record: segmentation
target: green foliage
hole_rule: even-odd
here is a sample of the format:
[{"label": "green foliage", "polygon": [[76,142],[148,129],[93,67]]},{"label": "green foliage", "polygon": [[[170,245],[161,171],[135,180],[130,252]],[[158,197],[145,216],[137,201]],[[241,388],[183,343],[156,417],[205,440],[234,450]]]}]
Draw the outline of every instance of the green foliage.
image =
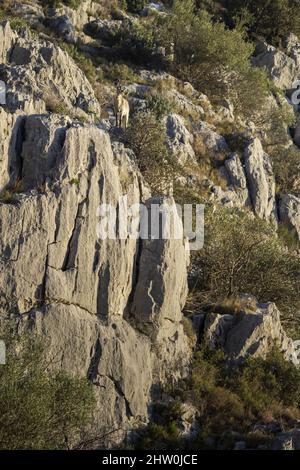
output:
[{"label": "green foliage", "polygon": [[138,81],[138,78],[131,68],[127,65],[122,63],[111,63],[106,66],[103,67],[104,77],[109,80],[112,81],[120,80],[120,82],[125,83],[130,83]]},{"label": "green foliage", "polygon": [[299,307],[300,276],[300,261],[297,255],[287,251],[270,225],[245,213],[220,209],[214,214],[207,213],[206,220],[205,247],[194,256],[194,267],[198,274],[196,285],[203,304],[220,303],[226,298],[235,297],[245,292],[255,295],[261,302],[274,301],[283,313],[294,315]]},{"label": "green foliage", "polygon": [[7,365],[0,365],[0,449],[65,449],[71,446],[84,428],[89,423],[94,405],[94,398],[90,384],[83,378],[72,377],[61,371],[48,371],[49,365],[45,358],[45,350],[43,344],[31,334],[23,334],[20,338],[6,328],[1,330],[1,339],[5,340],[7,351]]},{"label": "green foliage", "polygon": [[142,10],[145,6],[146,4],[146,0],[125,0],[125,5],[129,12],[133,13],[137,13]]},{"label": "green foliage", "polygon": [[156,116],[158,120],[160,120],[164,117],[172,112],[172,105],[169,100],[168,100],[158,93],[153,92],[146,96],[148,110]]},{"label": "green foliage", "polygon": [[[88,80],[92,83],[96,81],[98,77],[99,79],[97,72],[93,63],[91,59],[87,58],[77,47],[66,43],[60,43],[61,47],[71,56],[78,66],[83,72],[86,76]],[[101,80],[101,75],[100,78]]]},{"label": "green foliage", "polygon": [[223,432],[230,430],[240,433],[248,433],[253,423],[260,419],[274,419],[288,420],[291,408],[295,416],[299,415],[299,396],[300,374],[299,368],[284,360],[283,355],[274,349],[265,360],[258,358],[249,358],[237,367],[228,369],[228,365],[224,360],[224,355],[218,351],[213,352],[202,350],[196,356],[191,380],[184,383],[183,392],[185,399],[192,400],[193,404],[198,407],[201,413],[201,422],[200,441],[209,436],[214,436],[220,438]]},{"label": "green foliage", "polygon": [[299,408],[300,404],[300,370],[291,363],[285,360],[280,352],[275,349],[267,356],[266,360],[259,358],[248,358],[230,380],[230,387],[239,395],[246,407],[251,410],[251,413],[257,416],[261,416],[269,410],[278,409],[279,403],[282,408],[287,407],[292,407]]},{"label": "green foliage", "polygon": [[286,225],[282,223],[279,223],[277,232],[279,238],[285,247],[286,246],[290,251],[294,251],[299,249],[299,241],[297,233],[295,229],[293,229],[293,230]]},{"label": "green foliage", "polygon": [[137,163],[140,170],[154,193],[159,194],[163,194],[168,188],[175,170],[174,165],[168,151],[166,144],[166,133],[163,124],[159,122],[154,114],[148,112],[144,113],[139,113],[134,116],[126,133],[126,140],[131,149],[133,150],[137,159]]},{"label": "green foliage", "polygon": [[300,30],[299,24],[300,20],[300,6],[297,0],[246,0],[225,0],[224,3],[233,22],[237,25],[241,24],[245,27],[251,35],[262,36],[273,43],[277,44],[291,32],[298,34]]},{"label": "green foliage", "polygon": [[195,329],[192,322],[188,317],[184,317],[182,321],[184,330],[185,333],[188,338],[191,347],[194,347],[196,343],[197,339],[197,337]]},{"label": "green foliage", "polygon": [[210,99],[220,100],[225,95],[230,99],[240,113],[250,116],[253,112],[262,108],[268,92],[268,81],[264,71],[252,68],[249,60],[254,50],[254,46],[245,40],[244,33],[238,29],[229,30],[222,22],[213,22],[208,14],[202,10],[195,13],[195,4],[193,0],[181,1],[175,0],[173,8],[173,15],[167,17],[161,26],[156,36],[166,48],[174,43],[174,59],[173,68],[180,78],[190,82],[199,90],[209,95]]},{"label": "green foliage", "polygon": [[233,367],[229,365],[228,359],[222,350],[213,351],[203,348],[196,353],[190,377],[181,381],[173,392],[177,399],[193,405],[198,410],[199,432],[194,442],[182,442],[182,438],[177,439],[177,445],[170,437],[168,430],[168,423],[173,422],[175,427],[180,419],[181,407],[172,412],[173,402],[168,405],[161,405],[154,416],[155,420],[143,435],[142,445],[146,443],[148,448],[156,448],[157,443],[163,438],[166,448],[194,447],[210,448],[206,438],[214,439],[213,449],[232,448],[235,440],[225,433],[234,434],[254,448],[263,443],[267,445],[271,442],[271,437],[266,434],[250,432],[254,423],[261,419],[280,420],[283,424],[289,421],[291,411],[294,416],[299,416],[300,396],[300,369],[291,363],[286,361],[278,350],[273,349],[265,360],[258,358],[249,358]]},{"label": "green foliage", "polygon": [[82,2],[82,0],[62,0],[65,5],[75,10],[79,7]]},{"label": "green foliage", "polygon": [[75,10],[78,9],[78,8],[83,1],[84,0],[42,0],[42,2],[41,2],[44,6],[48,6],[56,8],[59,8],[63,4]]},{"label": "green foliage", "polygon": [[291,193],[295,191],[299,188],[300,174],[300,151],[294,147],[289,149],[282,147],[277,147],[272,156],[274,170],[277,188],[277,191],[282,194],[286,194]]}]

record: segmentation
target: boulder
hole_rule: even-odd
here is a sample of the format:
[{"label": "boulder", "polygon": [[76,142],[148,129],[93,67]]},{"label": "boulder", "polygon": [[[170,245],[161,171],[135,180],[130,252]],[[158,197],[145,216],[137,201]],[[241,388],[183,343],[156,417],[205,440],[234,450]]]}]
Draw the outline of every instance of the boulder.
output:
[{"label": "boulder", "polygon": [[1,53],[4,58],[0,71],[0,77],[6,84],[7,90],[6,111],[13,113],[22,109],[26,114],[41,113],[45,112],[46,108],[52,110],[64,108],[65,113],[84,116],[88,120],[93,120],[95,114],[100,116],[101,110],[93,89],[86,77],[67,53],[52,43],[32,35],[27,31],[22,35],[12,37],[8,24],[0,29],[0,42],[4,42]]},{"label": "boulder", "polygon": [[103,13],[103,7],[102,2],[91,0],[81,0],[76,8],[76,9],[70,7],[64,4],[64,3],[59,6],[54,13],[57,14],[60,12],[64,15],[67,15],[70,19],[72,23],[77,30],[82,30],[87,23],[98,17],[100,17]]},{"label": "boulder", "polygon": [[225,165],[229,179],[229,183],[235,188],[244,190],[247,189],[247,182],[245,172],[243,166],[243,165],[239,156],[237,153],[235,153],[225,160]]},{"label": "boulder", "polygon": [[66,15],[60,15],[62,16],[57,16],[48,18],[45,22],[45,23],[49,28],[53,30],[56,35],[63,38],[66,42],[73,44],[77,43],[76,42],[75,31],[74,25],[72,23],[71,19]]},{"label": "boulder", "polygon": [[195,128],[195,132],[201,137],[206,148],[208,153],[217,161],[224,161],[226,157],[230,155],[230,150],[227,143],[225,138],[216,132],[214,126],[209,125],[206,123],[201,121]]},{"label": "boulder", "polygon": [[269,77],[281,90],[291,90],[293,82],[298,78],[299,69],[295,60],[273,46],[269,45],[265,43],[261,43],[257,50],[258,54],[253,58],[253,64],[257,67],[264,68],[267,70]]},{"label": "boulder", "polygon": [[275,345],[281,350],[286,359],[298,364],[299,362],[293,342],[286,334],[281,324],[279,311],[274,303],[268,303],[266,304],[257,304],[256,311],[242,311],[237,315],[221,315],[217,313],[209,313],[206,318],[205,322],[204,341],[210,348],[214,349],[221,346],[232,360],[239,360],[249,356],[265,358]]},{"label": "boulder", "polygon": [[189,131],[186,126],[183,118],[176,114],[169,114],[165,119],[168,141],[170,149],[179,163],[183,165],[188,164],[196,163],[195,154],[194,150],[192,146],[193,142],[193,135]]},{"label": "boulder", "polygon": [[287,225],[290,230],[295,232],[300,241],[300,198],[296,196],[291,194],[286,194],[288,195],[284,195],[280,198],[279,205],[279,218],[281,222]]},{"label": "boulder", "polygon": [[275,193],[275,180],[270,157],[264,152],[260,139],[256,138],[251,140],[244,153],[244,161],[247,183],[254,212],[258,216],[263,219],[269,220],[276,222],[277,219]]},{"label": "boulder", "polygon": [[118,20],[99,19],[95,19],[84,25],[83,29],[84,33],[92,37],[92,38],[99,39],[103,41],[111,41],[115,35],[119,33],[124,26],[123,22]]}]

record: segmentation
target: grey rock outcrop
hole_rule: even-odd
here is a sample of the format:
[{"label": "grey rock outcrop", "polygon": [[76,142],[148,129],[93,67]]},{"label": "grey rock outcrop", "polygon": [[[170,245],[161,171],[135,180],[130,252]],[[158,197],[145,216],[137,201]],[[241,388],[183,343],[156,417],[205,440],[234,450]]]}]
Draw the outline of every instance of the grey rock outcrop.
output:
[{"label": "grey rock outcrop", "polygon": [[0,26],[0,55],[2,63],[0,70],[0,79],[6,83],[6,105],[0,108],[1,118],[0,122],[1,152],[2,162],[0,170],[0,191],[8,184],[15,184],[17,161],[20,157],[20,147],[19,143],[22,136],[25,115],[45,113],[47,108],[51,108],[51,111],[63,107],[65,112],[74,115],[84,117],[88,120],[93,121],[95,115],[99,116],[101,111],[100,106],[95,96],[93,89],[83,73],[68,54],[50,42],[32,36],[27,31],[17,37],[7,22]]},{"label": "grey rock outcrop", "polygon": [[89,0],[82,0],[79,4],[76,9],[70,7],[64,4],[60,5],[59,11],[63,14],[68,16],[75,28],[79,29],[83,29],[84,25],[91,21],[103,13],[103,5],[97,1]]},{"label": "grey rock outcrop", "polygon": [[193,140],[193,135],[189,131],[185,125],[184,120],[182,117],[176,114],[169,114],[166,119],[166,126],[169,145],[171,150],[175,157],[178,161],[182,165],[195,163],[195,154],[194,150],[192,146]]},{"label": "grey rock outcrop", "polygon": [[283,451],[290,450],[300,450],[300,431],[299,429],[295,429],[290,431],[284,432],[277,435],[272,447],[272,450],[285,450]]},{"label": "grey rock outcrop", "polygon": [[225,138],[217,133],[214,127],[209,125],[205,122],[201,122],[195,127],[195,131],[203,140],[203,142],[207,150],[215,160],[219,161],[223,161],[230,154],[230,150],[227,143]]},{"label": "grey rock outcrop", "polygon": [[91,85],[83,73],[68,54],[52,43],[30,35],[27,30],[23,35],[16,36],[11,31],[7,22],[0,30],[0,42],[5,42],[2,46],[1,55],[4,59],[0,71],[0,77],[6,83],[7,91],[7,100],[6,111],[13,112],[19,109],[27,113],[43,113],[47,107],[64,106],[67,112],[92,118],[93,114],[100,115],[101,110]]},{"label": "grey rock outcrop", "polygon": [[294,231],[299,239],[300,241],[300,198],[296,196],[291,194],[287,194],[282,196],[279,203],[279,217],[280,221],[287,225],[290,230]]},{"label": "grey rock outcrop", "polygon": [[[137,168],[133,153],[118,141],[112,144],[105,125],[84,124],[74,121],[74,115],[93,121],[93,116],[100,113],[100,106],[87,79],[68,54],[52,43],[26,32],[16,35],[6,23],[0,30],[0,55],[3,60],[0,75],[7,85],[7,104],[0,107],[0,192],[8,188],[6,197],[0,200],[0,315],[14,317],[21,328],[30,328],[47,338],[49,360],[54,367],[87,377],[92,381],[96,392],[97,404],[94,414],[93,432],[99,435],[109,433],[110,439],[98,445],[111,445],[123,439],[128,429],[148,420],[148,407],[154,390],[171,377],[175,380],[186,373],[191,356],[191,349],[182,324],[182,310],[187,296],[187,268],[189,257],[184,240],[137,240],[128,233],[120,238],[113,229],[121,226],[121,208],[135,206],[150,199],[150,192]],[[109,236],[104,235],[108,228],[102,209],[109,204],[116,217]],[[48,113],[49,99],[66,107],[63,113]],[[46,97],[44,92],[50,90],[54,96]]]},{"label": "grey rock outcrop", "polygon": [[228,184],[228,188],[225,190],[218,186],[213,186],[212,191],[213,197],[219,201],[222,205],[230,207],[237,207],[241,208],[251,206],[251,204],[247,181],[243,164],[238,154],[234,154],[224,161],[224,165],[219,170],[222,176],[226,177]]},{"label": "grey rock outcrop", "polygon": [[270,158],[264,151],[259,139],[256,138],[251,140],[244,153],[245,172],[251,200],[255,214],[259,216],[260,218],[276,222],[277,219],[275,193],[275,179]]},{"label": "grey rock outcrop", "polygon": [[291,361],[296,364],[299,364],[293,342],[286,334],[281,324],[279,311],[274,303],[257,304],[255,311],[242,311],[237,315],[221,315],[217,313],[211,313],[207,315],[205,322],[204,340],[208,346],[214,349],[218,347],[222,347],[231,359],[237,360],[244,358],[250,355],[254,357],[265,357],[271,351],[274,346],[279,348],[283,353],[286,359]]},{"label": "grey rock outcrop", "polygon": [[75,30],[74,26],[70,18],[66,15],[61,15],[59,16],[51,17],[46,20],[45,24],[55,32],[55,34],[61,37],[67,42],[72,44],[76,43]]},{"label": "grey rock outcrop", "polygon": [[293,83],[296,79],[299,71],[298,66],[293,58],[288,56],[288,55],[272,46],[265,43],[260,43],[258,51],[259,51],[258,55],[254,58],[253,62],[256,67],[260,67],[266,69],[271,80],[280,88],[284,90],[291,89]]},{"label": "grey rock outcrop", "polygon": [[119,209],[122,196],[126,194],[128,206],[139,203],[148,193],[131,157],[121,144],[111,147],[109,135],[98,127],[91,125],[74,125],[60,116],[31,115],[25,118],[21,155],[22,167],[22,182],[26,191],[12,196],[12,200],[0,201],[0,315],[14,314],[23,326],[29,327],[46,336],[49,346],[49,356],[55,364],[71,373],[86,375],[92,380],[96,391],[95,427],[100,435],[108,430],[121,429],[121,433],[110,437],[116,441],[124,437],[124,433],[134,422],[147,420],[151,389],[167,380],[171,372],[176,378],[185,372],[191,353],[183,328],[181,311],[187,294],[186,287],[188,255],[185,244],[174,241],[143,242],[145,246],[128,236],[124,239],[99,238],[100,203],[108,203]]}]

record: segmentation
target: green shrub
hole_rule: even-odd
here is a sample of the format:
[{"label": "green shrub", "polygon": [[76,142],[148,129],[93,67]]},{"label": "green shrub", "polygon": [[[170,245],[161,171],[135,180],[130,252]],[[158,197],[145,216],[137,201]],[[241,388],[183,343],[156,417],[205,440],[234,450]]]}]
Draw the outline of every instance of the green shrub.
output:
[{"label": "green shrub", "polygon": [[[91,59],[86,57],[77,47],[69,44],[64,43],[60,43],[61,47],[71,56],[78,66],[83,72],[86,76],[88,80],[92,83],[96,81],[99,75]],[[100,79],[102,78],[100,74]]]},{"label": "green shrub", "polygon": [[[232,449],[236,440],[245,440],[251,449],[261,444],[269,446],[272,441],[272,436],[260,432],[252,433],[253,425],[260,421],[280,421],[284,427],[289,422],[292,415],[296,420],[299,415],[300,397],[300,369],[284,359],[282,354],[276,349],[272,350],[265,360],[251,357],[233,367],[228,363],[228,359],[222,350],[211,350],[202,348],[195,355],[190,376],[180,382],[172,393],[176,401],[158,407],[154,415],[154,422],[142,432],[139,448],[156,449],[158,445],[165,449],[172,448]],[[182,407],[176,405],[182,401],[191,404],[198,410],[198,435],[192,440],[185,441],[178,433],[178,422],[181,416]],[[172,423],[173,433],[169,428]],[[175,410],[171,412],[174,405]]]},{"label": "green shrub", "polygon": [[233,390],[240,396],[247,408],[251,409],[252,413],[258,416],[262,416],[267,411],[272,411],[272,407],[277,410],[280,403],[281,408],[286,407],[292,407],[299,408],[300,404],[300,370],[291,363],[285,360],[280,352],[275,349],[267,356],[266,360],[259,358],[253,358],[249,357],[240,367],[237,373],[233,375],[230,385]]},{"label": "green shrub", "polygon": [[146,4],[146,0],[125,0],[126,7],[130,13],[137,13],[142,10],[145,6]]},{"label": "green shrub", "polygon": [[90,420],[95,402],[91,386],[85,378],[72,377],[61,371],[48,371],[50,363],[46,360],[44,344],[33,335],[23,333],[20,338],[6,328],[1,330],[1,339],[5,341],[7,352],[7,365],[0,365],[0,449],[66,449],[74,444]]},{"label": "green shrub", "polygon": [[154,114],[147,112],[145,113],[139,113],[132,118],[130,125],[126,133],[126,141],[130,148],[134,151],[137,161],[138,166],[154,193],[159,194],[163,194],[168,190],[175,171],[175,167],[166,145],[166,131],[164,126],[159,122]]},{"label": "green shrub", "polygon": [[273,165],[278,193],[285,194],[296,192],[299,187],[300,173],[300,150],[293,148],[289,149],[285,148],[279,146],[272,154]]},{"label": "green shrub", "polygon": [[241,294],[246,292],[255,296],[262,302],[274,301],[285,315],[295,315],[299,307],[300,277],[300,260],[296,254],[288,252],[278,238],[276,233],[268,223],[252,217],[246,213],[233,210],[219,209],[215,214],[206,214],[206,227],[204,248],[194,255],[194,269],[198,274],[196,284],[204,305],[212,303],[221,303],[226,299],[232,297],[236,298]]},{"label": "green shrub", "polygon": [[122,63],[110,63],[110,64],[103,67],[104,77],[110,81],[114,81],[119,80],[124,83],[128,82],[130,83],[138,81],[138,78],[131,68],[127,65]]},{"label": "green shrub", "polygon": [[195,346],[197,339],[197,337],[195,329],[192,322],[188,317],[184,317],[182,321],[184,330],[185,333],[188,338],[190,344],[193,348]]},{"label": "green shrub", "polygon": [[252,44],[246,41],[243,32],[237,29],[228,30],[223,23],[219,22],[214,23],[206,12],[200,11],[195,14],[195,4],[193,0],[181,1],[175,0],[173,10],[174,14],[167,19],[161,29],[162,42],[166,44],[175,43],[174,51],[175,55],[173,67],[180,78],[189,81],[199,90],[207,94],[211,100],[219,100],[225,96],[229,98],[240,113],[251,117],[255,111],[262,108],[265,102],[268,91],[268,81],[264,71],[252,68],[250,61],[254,48]]},{"label": "green shrub", "polygon": [[165,116],[171,113],[172,111],[172,105],[169,100],[168,100],[158,93],[152,92],[146,97],[147,101],[147,107],[149,111],[155,114],[158,120],[160,120]]},{"label": "green shrub", "polygon": [[224,3],[227,8],[228,13],[234,24],[243,24],[251,35],[262,36],[273,43],[278,44],[281,40],[285,38],[292,32],[298,34],[300,30],[299,26],[300,18],[300,6],[298,0],[253,0],[249,1],[239,0],[225,0]]}]

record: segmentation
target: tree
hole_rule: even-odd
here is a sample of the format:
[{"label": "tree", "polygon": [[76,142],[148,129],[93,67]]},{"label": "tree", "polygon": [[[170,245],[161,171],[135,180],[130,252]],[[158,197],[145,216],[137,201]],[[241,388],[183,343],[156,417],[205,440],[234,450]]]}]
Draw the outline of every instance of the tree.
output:
[{"label": "tree", "polygon": [[215,214],[207,214],[204,248],[195,255],[194,268],[197,273],[195,288],[199,293],[204,306],[216,303],[222,303],[224,299],[235,298],[244,293],[254,294],[261,302],[274,301],[285,315],[295,315],[300,304],[300,260],[297,254],[289,253],[283,246],[278,238],[276,233],[269,224],[246,213],[229,210],[219,209]]},{"label": "tree", "polygon": [[228,29],[223,22],[214,22],[205,10],[196,10],[194,0],[181,1],[175,0],[173,7],[173,15],[168,16],[157,29],[156,37],[167,50],[174,44],[174,55],[173,72],[183,80],[191,82],[198,90],[207,94],[212,101],[220,101],[225,97],[229,98],[240,113],[249,116],[264,106],[268,92],[268,82],[265,72],[251,67],[250,58],[254,51],[254,45],[246,41],[244,32],[239,29]]},{"label": "tree", "polygon": [[225,0],[224,3],[228,10],[229,15],[234,25],[237,25],[240,21],[244,24],[248,31],[251,35],[262,36],[276,45],[283,39],[288,36],[291,32],[298,34],[300,30],[300,6],[298,0]]},{"label": "tree", "polygon": [[129,128],[126,134],[127,143],[134,152],[136,157],[137,164],[146,181],[150,186],[153,193],[162,194],[168,190],[172,181],[175,169],[175,165],[169,153],[166,143],[166,131],[164,126],[158,119],[156,115],[150,112],[143,112],[137,114],[132,120]]},{"label": "tree", "polygon": [[5,341],[7,349],[7,365],[0,365],[0,449],[65,449],[71,447],[74,440],[90,421],[94,404],[94,397],[91,385],[85,378],[72,377],[62,371],[50,371],[45,355],[45,348],[41,341],[32,334],[25,334],[19,337],[7,327],[1,329],[0,337]]}]

